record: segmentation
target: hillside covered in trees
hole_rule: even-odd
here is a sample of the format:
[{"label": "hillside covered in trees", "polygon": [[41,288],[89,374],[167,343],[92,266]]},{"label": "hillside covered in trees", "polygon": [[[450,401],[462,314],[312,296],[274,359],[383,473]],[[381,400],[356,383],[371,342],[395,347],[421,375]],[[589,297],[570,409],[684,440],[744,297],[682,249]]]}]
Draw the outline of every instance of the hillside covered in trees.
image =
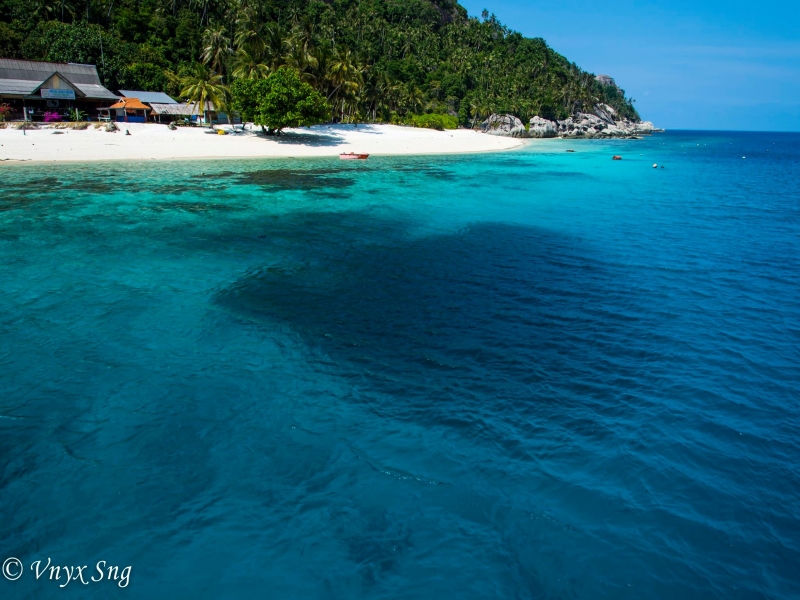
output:
[{"label": "hillside covered in trees", "polygon": [[107,88],[163,91],[177,96],[193,85],[221,95],[238,79],[261,79],[285,65],[298,71],[301,79],[323,94],[333,108],[333,118],[392,121],[423,113],[449,113],[468,126],[492,113],[512,113],[525,120],[537,115],[549,119],[565,118],[600,102],[614,107],[620,117],[639,120],[632,103],[617,86],[602,83],[548,47],[544,39],[528,39],[502,25],[485,11],[480,18],[468,17],[465,9],[454,0],[0,0],[0,57],[96,64]]}]

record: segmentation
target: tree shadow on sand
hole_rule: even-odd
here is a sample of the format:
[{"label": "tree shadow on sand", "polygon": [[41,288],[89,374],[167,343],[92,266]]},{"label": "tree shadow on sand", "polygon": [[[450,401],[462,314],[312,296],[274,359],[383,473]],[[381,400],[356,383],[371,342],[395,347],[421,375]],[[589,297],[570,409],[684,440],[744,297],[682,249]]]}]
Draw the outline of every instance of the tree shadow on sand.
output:
[{"label": "tree shadow on sand", "polygon": [[334,132],[350,131],[351,130],[366,134],[379,135],[382,133],[375,125],[360,123],[357,127],[352,124],[342,124],[323,126],[328,130]]},{"label": "tree shadow on sand", "polygon": [[345,142],[343,137],[339,135],[297,132],[283,132],[281,136],[263,136],[263,133],[259,136],[271,140],[275,141],[280,144],[301,145],[313,147],[330,147],[339,145]]}]

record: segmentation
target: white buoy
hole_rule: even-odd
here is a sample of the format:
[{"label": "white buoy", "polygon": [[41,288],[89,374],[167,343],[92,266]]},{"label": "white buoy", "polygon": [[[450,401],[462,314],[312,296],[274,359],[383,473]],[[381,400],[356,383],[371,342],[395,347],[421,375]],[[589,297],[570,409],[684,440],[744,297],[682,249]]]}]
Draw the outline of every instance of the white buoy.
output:
[{"label": "white buoy", "polygon": [[655,162],[653,165],[653,168],[657,168],[658,166]]},{"label": "white buoy", "polygon": [[746,159],[746,156],[743,156],[742,159]]}]

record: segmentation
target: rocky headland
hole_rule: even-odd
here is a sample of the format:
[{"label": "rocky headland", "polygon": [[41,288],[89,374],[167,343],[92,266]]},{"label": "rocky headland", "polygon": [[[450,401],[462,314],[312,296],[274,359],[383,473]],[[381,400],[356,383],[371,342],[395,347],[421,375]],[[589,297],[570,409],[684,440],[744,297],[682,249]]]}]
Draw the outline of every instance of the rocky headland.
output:
[{"label": "rocky headland", "polygon": [[577,113],[572,117],[563,120],[553,121],[537,116],[532,117],[527,126],[518,117],[508,114],[503,115],[493,114],[481,124],[481,130],[485,133],[492,135],[521,138],[630,138],[662,131],[647,120],[636,122],[625,119],[617,119],[616,110],[605,104],[597,104],[592,113]]}]

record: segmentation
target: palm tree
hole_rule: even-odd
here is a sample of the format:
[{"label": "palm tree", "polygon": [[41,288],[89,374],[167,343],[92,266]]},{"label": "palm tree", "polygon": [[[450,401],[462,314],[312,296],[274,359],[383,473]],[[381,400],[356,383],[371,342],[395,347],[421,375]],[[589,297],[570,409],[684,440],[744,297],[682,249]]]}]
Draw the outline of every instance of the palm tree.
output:
[{"label": "palm tree", "polygon": [[244,49],[251,55],[256,62],[266,65],[271,72],[284,65],[283,54],[284,41],[281,30],[275,25],[254,25],[249,22],[237,22],[238,30],[234,39],[234,43],[237,50]]},{"label": "palm tree", "polygon": [[254,13],[249,9],[236,20],[237,31],[234,38],[235,51],[231,63],[231,75],[236,78],[262,79],[285,64],[283,53],[283,47],[284,41],[277,26],[260,25],[256,22]]},{"label": "palm tree", "polygon": [[209,66],[214,73],[221,74],[228,57],[231,53],[230,40],[225,34],[225,27],[220,27],[215,29],[209,28],[205,29],[202,39],[203,50],[201,57],[202,62]]},{"label": "palm tree", "polygon": [[300,8],[296,4],[292,4],[287,10],[287,18],[292,24],[296,24],[300,18]]},{"label": "palm tree", "polygon": [[474,128],[477,121],[486,118],[495,112],[494,102],[490,99],[482,96],[478,96],[473,98],[472,102],[470,104],[470,108],[473,116],[472,127]]},{"label": "palm tree", "polygon": [[176,0],[163,0],[165,6],[170,9],[171,12],[173,17],[176,16],[177,12],[177,7],[180,1]]},{"label": "palm tree", "polygon": [[326,51],[324,47],[317,47],[312,54],[314,60],[310,62],[306,73],[305,73],[307,81],[313,85],[319,92],[327,95],[325,87],[329,64],[330,54]]},{"label": "palm tree", "polygon": [[268,65],[260,61],[256,53],[249,46],[244,46],[239,48],[234,55],[232,61],[232,69],[231,73],[233,77],[247,79],[262,79],[267,77],[270,73],[270,69]]},{"label": "palm tree", "polygon": [[371,121],[377,120],[377,113],[388,107],[389,93],[391,82],[387,73],[378,66],[374,65],[365,70],[364,83],[362,87],[360,97],[368,116],[371,115]]},{"label": "palm tree", "polygon": [[49,20],[50,15],[55,14],[60,5],[60,1],[56,0],[35,0],[33,10],[31,11],[33,15],[45,20]]},{"label": "palm tree", "polygon": [[415,37],[417,37],[412,34],[413,30],[409,31],[406,31],[402,42],[401,48],[402,54],[402,58],[406,58],[407,55],[413,51],[416,42]]},{"label": "palm tree", "polygon": [[203,9],[200,18],[200,22],[201,26],[204,21],[208,26],[209,18],[209,8],[212,3],[212,0],[190,0],[189,3],[192,8],[197,10]]},{"label": "palm tree", "polygon": [[217,109],[227,105],[229,96],[229,90],[222,82],[222,76],[210,72],[207,67],[201,64],[196,64],[192,74],[181,79],[183,88],[180,94],[187,102],[194,105],[199,114],[204,116],[209,102]]},{"label": "palm tree", "polygon": [[62,22],[66,22],[65,19],[65,11],[69,16],[74,17],[76,11],[74,7],[71,2],[67,2],[66,0],[60,0],[59,3],[60,17]]},{"label": "palm tree", "polygon": [[332,87],[332,89],[328,95],[328,100],[331,100],[334,96],[339,97],[353,92],[358,89],[361,83],[361,74],[350,49],[344,48],[335,52],[328,66],[327,75]]},{"label": "palm tree", "polygon": [[63,22],[65,22],[65,16],[74,17],[76,10],[71,0],[34,0],[31,3],[33,6],[32,14],[42,19],[49,19],[57,16]]},{"label": "palm tree", "polygon": [[423,92],[417,87],[412,85],[407,88],[404,101],[405,105],[410,112],[415,112],[421,108],[425,100]]},{"label": "palm tree", "polygon": [[[316,55],[312,40],[312,32],[313,26],[307,23],[306,28],[299,25],[294,27],[289,36],[285,39],[283,44],[286,50],[283,60],[284,64],[288,65],[298,71],[301,75],[301,79],[307,82],[314,80],[313,72],[318,66],[318,59]],[[311,72],[307,71],[309,68]]]}]

